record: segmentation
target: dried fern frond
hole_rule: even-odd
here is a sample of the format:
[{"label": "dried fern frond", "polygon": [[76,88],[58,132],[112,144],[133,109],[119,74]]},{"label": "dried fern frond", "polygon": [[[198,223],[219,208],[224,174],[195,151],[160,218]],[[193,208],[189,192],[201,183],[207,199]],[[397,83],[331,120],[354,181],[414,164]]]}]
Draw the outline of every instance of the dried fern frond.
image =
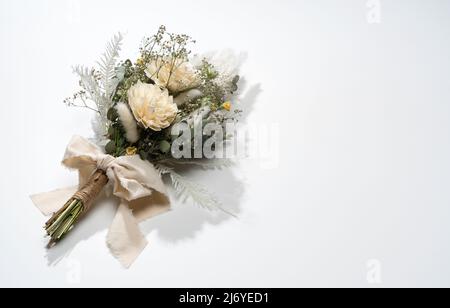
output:
[{"label": "dried fern frond", "polygon": [[94,69],[90,69],[86,67],[82,66],[73,66],[73,72],[79,77],[80,81],[80,85],[83,90],[79,98],[82,100],[90,99],[89,100],[95,103],[97,112],[101,113],[101,108],[103,104],[104,98],[100,86],[98,82],[98,78]]},{"label": "dried fern frond", "polygon": [[105,97],[111,100],[113,96],[119,82],[119,80],[116,75],[116,66],[121,48],[123,39],[123,34],[119,33],[113,37],[111,41],[107,44],[105,53],[102,55],[101,59],[97,62],[99,67],[99,71],[101,78],[101,84]]},{"label": "dried fern frond", "polygon": [[235,163],[230,159],[197,159],[191,160],[173,159],[169,159],[171,160],[166,160],[165,163],[172,165],[185,165],[196,166],[201,168],[205,170],[221,170],[223,169],[232,167]]},{"label": "dried fern frond", "polygon": [[98,144],[103,143],[109,127],[109,121],[107,117],[108,112],[114,104],[113,100],[117,87],[121,80],[118,78],[116,70],[120,50],[122,45],[123,35],[118,32],[107,45],[106,50],[98,62],[98,69],[81,66],[75,66],[73,70],[80,80],[79,84],[82,90],[74,94],[73,97],[67,98],[64,102],[70,106],[87,108],[96,112],[97,114],[92,123],[93,128],[95,135],[95,139]]},{"label": "dried fern frond", "polygon": [[161,165],[157,165],[156,168],[161,175],[169,175],[173,186],[179,198],[183,201],[191,200],[195,204],[211,211],[219,210],[231,216],[236,217],[236,215],[227,210],[223,208],[221,203],[207,190],[203,187],[198,184],[191,181],[177,173],[172,169]]},{"label": "dried fern frond", "polygon": [[[82,66],[77,66],[73,68],[74,73],[77,74],[80,79],[80,85],[83,90],[76,98],[84,104],[82,105],[77,105],[73,100],[68,105],[88,108],[97,112],[97,116],[93,122],[93,129],[96,135],[96,139],[100,140],[104,136],[107,134],[108,128],[108,124],[107,113],[110,107],[113,104],[111,99],[105,96],[99,84],[99,77],[96,71]],[[87,101],[93,102],[96,107],[91,107],[92,105]]]}]

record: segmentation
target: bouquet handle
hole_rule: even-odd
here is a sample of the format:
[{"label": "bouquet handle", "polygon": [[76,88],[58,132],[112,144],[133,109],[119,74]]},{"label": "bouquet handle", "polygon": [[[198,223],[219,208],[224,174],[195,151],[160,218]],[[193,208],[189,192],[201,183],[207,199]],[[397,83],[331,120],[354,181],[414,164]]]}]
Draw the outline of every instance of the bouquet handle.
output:
[{"label": "bouquet handle", "polygon": [[105,171],[98,169],[93,174],[85,185],[72,196],[60,210],[53,214],[53,215],[48,221],[45,226],[45,230],[50,237],[49,247],[51,247],[64,237],[67,233],[71,231],[76,222],[90,209],[94,201],[109,181]]}]

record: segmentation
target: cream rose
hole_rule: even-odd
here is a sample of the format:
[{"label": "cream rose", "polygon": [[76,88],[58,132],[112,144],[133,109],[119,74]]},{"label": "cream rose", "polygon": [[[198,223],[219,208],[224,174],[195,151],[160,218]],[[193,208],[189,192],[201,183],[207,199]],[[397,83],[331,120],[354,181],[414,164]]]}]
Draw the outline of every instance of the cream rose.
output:
[{"label": "cream rose", "polygon": [[[159,85],[167,88],[174,93],[178,93],[197,87],[200,83],[199,79],[193,66],[188,62],[180,62],[183,60],[178,60],[174,62],[170,59],[160,59],[151,62],[147,67],[146,75],[153,80]],[[172,67],[174,68],[171,73]]]},{"label": "cream rose", "polygon": [[159,131],[170,126],[176,117],[178,110],[177,105],[173,103],[173,97],[169,95],[166,89],[162,90],[159,86],[155,85],[146,84],[139,81],[138,83],[130,88],[128,92],[128,101],[133,114],[139,124],[146,128],[149,128],[155,131]]}]

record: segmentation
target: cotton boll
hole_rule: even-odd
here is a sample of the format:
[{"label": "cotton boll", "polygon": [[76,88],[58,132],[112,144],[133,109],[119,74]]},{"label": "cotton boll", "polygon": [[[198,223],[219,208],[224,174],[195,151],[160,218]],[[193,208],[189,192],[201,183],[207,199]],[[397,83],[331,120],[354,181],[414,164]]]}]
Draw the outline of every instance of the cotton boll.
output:
[{"label": "cotton boll", "polygon": [[139,139],[139,134],[137,126],[137,123],[131,111],[125,103],[118,103],[116,107],[117,113],[118,111],[119,118],[125,130],[126,134],[126,139],[131,143],[136,143]]},{"label": "cotton boll", "polygon": [[187,91],[180,94],[175,98],[174,97],[174,102],[177,106],[181,106],[186,103],[190,101],[203,95],[203,94],[200,90],[196,89],[192,89],[192,90]]}]

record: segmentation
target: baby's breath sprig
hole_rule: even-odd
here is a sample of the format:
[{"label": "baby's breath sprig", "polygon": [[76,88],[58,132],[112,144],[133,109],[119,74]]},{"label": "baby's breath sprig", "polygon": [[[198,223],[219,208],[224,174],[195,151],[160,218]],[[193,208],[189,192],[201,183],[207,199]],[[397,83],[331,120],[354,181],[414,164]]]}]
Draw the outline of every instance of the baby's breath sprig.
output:
[{"label": "baby's breath sprig", "polygon": [[[158,66],[155,74],[157,75],[163,66],[169,65],[170,69],[169,73],[169,77],[167,81],[167,85],[169,84],[174,71],[176,71],[180,66],[189,61],[189,56],[191,55],[191,51],[188,46],[196,42],[189,35],[183,34],[168,33],[165,26],[161,26],[156,34],[150,37],[144,38],[140,50],[141,55],[137,62],[137,66],[144,70],[145,70],[149,63],[156,63]],[[151,78],[155,76],[148,76]]]}]

